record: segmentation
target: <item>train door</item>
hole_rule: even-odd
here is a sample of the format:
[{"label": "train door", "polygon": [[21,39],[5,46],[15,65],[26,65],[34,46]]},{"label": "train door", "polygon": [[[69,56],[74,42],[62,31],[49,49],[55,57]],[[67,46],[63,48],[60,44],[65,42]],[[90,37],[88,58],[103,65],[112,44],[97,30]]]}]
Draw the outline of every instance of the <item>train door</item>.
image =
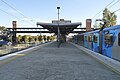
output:
[{"label": "train door", "polygon": [[103,42],[102,49],[102,54],[111,58],[112,58],[112,51],[114,39],[114,31],[112,30],[108,30],[110,31],[105,31],[104,34]]},{"label": "train door", "polygon": [[79,36],[79,43],[82,47],[84,44],[84,35],[82,34],[80,35]]},{"label": "train door", "polygon": [[84,35],[84,47],[88,48],[88,36],[86,35]]},{"label": "train door", "polygon": [[93,51],[98,52],[99,52],[99,33],[94,33],[93,38]]},{"label": "train door", "polygon": [[88,48],[91,50],[93,50],[93,35],[91,34],[89,35],[88,36]]}]

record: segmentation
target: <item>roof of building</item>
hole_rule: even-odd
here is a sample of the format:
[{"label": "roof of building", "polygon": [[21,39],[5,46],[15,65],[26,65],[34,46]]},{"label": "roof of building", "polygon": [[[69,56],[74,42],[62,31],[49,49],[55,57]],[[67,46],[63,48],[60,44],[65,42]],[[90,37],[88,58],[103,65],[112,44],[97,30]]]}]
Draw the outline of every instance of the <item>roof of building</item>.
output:
[{"label": "roof of building", "polygon": [[60,32],[61,34],[65,34],[70,33],[80,25],[81,25],[81,22],[71,23],[59,23],[61,24],[53,23],[45,23],[37,22],[37,25],[39,25],[43,27],[44,28],[45,28],[51,32],[56,33],[57,35],[58,29],[59,26]]}]

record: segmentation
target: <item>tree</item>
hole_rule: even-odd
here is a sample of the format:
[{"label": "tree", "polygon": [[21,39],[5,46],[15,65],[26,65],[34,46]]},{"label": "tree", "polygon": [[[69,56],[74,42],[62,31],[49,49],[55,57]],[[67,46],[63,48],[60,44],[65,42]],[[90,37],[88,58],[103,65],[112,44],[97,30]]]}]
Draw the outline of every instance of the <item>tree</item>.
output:
[{"label": "tree", "polygon": [[50,36],[47,36],[47,41],[50,41]]},{"label": "tree", "polygon": [[18,37],[18,43],[21,43],[22,36],[20,35],[18,35],[17,39]]},{"label": "tree", "polygon": [[38,37],[36,35],[34,38],[35,43],[37,40],[38,42]]},{"label": "tree", "polygon": [[28,39],[29,43],[30,42],[32,41],[32,37],[30,36]]},{"label": "tree", "polygon": [[38,36],[39,43],[40,42],[42,42],[43,38],[41,34],[40,36]]},{"label": "tree", "polygon": [[114,12],[110,12],[106,7],[105,10],[103,12],[103,21],[106,22],[105,28],[106,27],[110,27],[116,25],[117,19],[117,17]]},{"label": "tree", "polygon": [[24,43],[27,43],[27,36],[25,35],[23,36],[22,37],[22,41],[24,41]]},{"label": "tree", "polygon": [[50,38],[51,42],[53,40],[55,40],[55,36],[53,35],[51,35]]},{"label": "tree", "polygon": [[0,31],[6,30],[6,28],[4,26],[0,26]]},{"label": "tree", "polygon": [[43,38],[46,43],[47,38],[46,35],[43,35]]},{"label": "tree", "polygon": [[0,26],[0,34],[5,35],[7,35],[7,30],[4,26]]}]

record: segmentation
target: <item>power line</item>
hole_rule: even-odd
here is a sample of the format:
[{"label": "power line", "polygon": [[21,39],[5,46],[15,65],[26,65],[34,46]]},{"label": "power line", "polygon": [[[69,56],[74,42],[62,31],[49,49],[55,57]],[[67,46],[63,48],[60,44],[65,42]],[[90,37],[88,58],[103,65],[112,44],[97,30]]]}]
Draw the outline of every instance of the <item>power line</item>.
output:
[{"label": "power line", "polygon": [[112,5],[107,8],[110,8],[112,7],[119,2],[120,0],[117,1]]},{"label": "power line", "polygon": [[18,19],[19,19],[19,18],[11,14],[10,14],[7,12],[1,9],[0,8],[1,11],[9,15]]},{"label": "power line", "polygon": [[120,9],[120,8],[116,10],[113,12],[118,12]]},{"label": "power line", "polygon": [[[118,0],[113,4],[109,7],[107,7],[111,4],[114,0],[104,8],[108,8],[106,7],[111,8],[112,7],[120,1],[120,0]],[[120,10],[120,8],[114,11],[115,12],[116,12]],[[101,14],[97,16],[98,18]],[[103,11],[102,9],[101,11]]]},{"label": "power line", "polygon": [[[1,11],[9,15],[18,19],[19,20],[24,21],[22,19],[18,18],[18,17],[11,14],[1,9],[0,8]],[[26,23],[28,23],[32,25],[34,25],[28,22]]]},{"label": "power line", "polygon": [[[113,12],[117,12],[120,11],[120,8],[116,10]],[[102,14],[97,15],[99,16],[95,16],[98,17]]]},{"label": "power line", "polygon": [[[113,4],[112,3],[114,2],[115,0],[112,1],[105,8],[107,8],[108,7],[109,8],[113,7],[114,5],[117,4],[120,0],[118,0]],[[100,14],[104,9],[97,13],[92,19],[93,19],[100,16],[101,14]],[[112,5],[111,4],[112,4]],[[110,6],[111,5],[111,6]],[[108,7],[109,6],[109,7]]]},{"label": "power line", "polygon": [[26,16],[16,9],[6,2],[2,0],[1,1],[11,8],[16,11],[23,16],[27,18]]},{"label": "power line", "polygon": [[[18,10],[17,9],[13,7],[9,4],[6,2],[2,0],[1,0],[2,2],[17,12],[24,17],[28,19],[30,18],[27,17]],[[3,10],[0,11],[2,11],[10,15],[10,14]],[[10,16],[12,16],[17,18],[16,16],[12,15]],[[35,24],[31,23],[29,24],[33,25]],[[30,23],[28,21],[25,22]],[[20,18],[18,18],[18,19],[19,19]]]},{"label": "power line", "polygon": [[[94,14],[96,15],[92,17],[94,18],[92,18],[93,20],[96,16],[99,17],[97,15],[101,13],[104,9],[103,9],[100,11],[96,14]],[[105,8],[112,4],[115,0],[113,0],[106,6],[105,7]],[[99,15],[99,16],[100,16],[101,15]]]}]

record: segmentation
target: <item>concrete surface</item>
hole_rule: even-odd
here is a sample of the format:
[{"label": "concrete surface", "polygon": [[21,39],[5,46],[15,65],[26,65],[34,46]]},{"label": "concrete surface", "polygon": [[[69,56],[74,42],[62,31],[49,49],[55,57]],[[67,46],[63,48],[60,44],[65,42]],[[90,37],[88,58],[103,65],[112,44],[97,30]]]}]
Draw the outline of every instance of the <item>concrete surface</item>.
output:
[{"label": "concrete surface", "polygon": [[91,55],[101,62],[103,64],[109,67],[115,71],[118,71],[116,72],[120,74],[120,62],[113,59],[100,54],[90,50],[81,46],[77,45],[73,43],[70,43],[73,45],[87,53]]},{"label": "concrete surface", "polygon": [[55,41],[54,43],[48,44],[36,49],[29,51],[29,53],[24,52],[20,54],[23,55],[10,60],[11,57],[8,58],[8,60],[4,61],[5,59],[1,62],[0,67],[0,80],[120,80],[120,75],[114,72],[110,69],[99,62],[91,56],[79,49],[72,45],[68,43],[61,44],[60,48],[57,47],[58,44]]}]

